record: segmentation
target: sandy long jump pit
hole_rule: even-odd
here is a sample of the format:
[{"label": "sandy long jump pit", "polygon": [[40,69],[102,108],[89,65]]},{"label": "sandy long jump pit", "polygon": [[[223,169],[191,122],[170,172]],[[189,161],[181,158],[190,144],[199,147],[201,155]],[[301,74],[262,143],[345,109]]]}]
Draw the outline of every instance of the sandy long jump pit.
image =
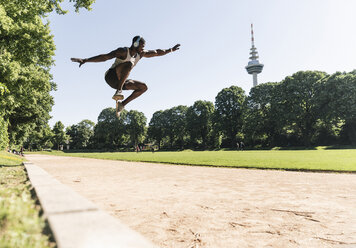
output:
[{"label": "sandy long jump pit", "polygon": [[258,170],[184,166],[116,161],[37,155],[26,155],[27,159],[45,170],[63,183],[69,186],[121,221],[147,238],[160,247],[176,248],[261,247],[356,247],[356,174],[291,172],[270,170]]}]

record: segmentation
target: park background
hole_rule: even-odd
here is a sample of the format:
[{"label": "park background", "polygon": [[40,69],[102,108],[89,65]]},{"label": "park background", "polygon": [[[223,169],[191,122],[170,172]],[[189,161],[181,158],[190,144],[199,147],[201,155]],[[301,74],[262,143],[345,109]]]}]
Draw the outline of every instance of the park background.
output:
[{"label": "park background", "polygon": [[[47,227],[22,162],[25,158],[3,151],[5,148],[18,150],[22,147],[35,150],[58,149],[68,144],[76,153],[50,152],[54,155],[81,156],[106,159],[136,160],[197,165],[350,172],[355,172],[355,149],[328,149],[333,148],[353,148],[355,143],[356,105],[356,77],[354,62],[356,34],[353,30],[356,18],[353,12],[356,4],[353,0],[305,1],[182,1],[171,3],[164,1],[138,1],[134,2],[81,0],[62,2],[58,0],[35,1],[21,0],[0,0],[0,196],[1,202],[0,247],[56,247],[52,239],[44,234]],[[147,39],[147,48],[169,48],[178,42],[182,44],[181,51],[159,58],[141,61],[131,76],[149,84],[149,91],[130,105],[119,120],[115,117],[111,96],[114,92],[104,83],[103,74],[112,62],[87,64],[81,69],[69,61],[70,57],[85,57],[107,52],[119,46],[128,46],[133,36],[139,34]],[[250,25],[254,22],[256,45],[265,66],[263,73],[259,75],[260,86],[252,88],[252,79],[245,71],[250,45]],[[131,150],[139,143],[148,144],[168,150],[186,149],[184,152],[134,153],[117,151]],[[231,151],[241,140],[251,149],[273,149],[266,151]],[[321,197],[330,203],[330,187],[323,181],[328,197]],[[188,149],[218,149],[219,151],[192,151]],[[116,152],[93,153],[94,149]],[[297,149],[304,151],[278,151],[282,149]],[[351,186],[342,186],[343,193]],[[313,174],[302,173],[305,178]],[[90,151],[81,154],[78,150]],[[230,148],[225,151],[218,148]]]}]

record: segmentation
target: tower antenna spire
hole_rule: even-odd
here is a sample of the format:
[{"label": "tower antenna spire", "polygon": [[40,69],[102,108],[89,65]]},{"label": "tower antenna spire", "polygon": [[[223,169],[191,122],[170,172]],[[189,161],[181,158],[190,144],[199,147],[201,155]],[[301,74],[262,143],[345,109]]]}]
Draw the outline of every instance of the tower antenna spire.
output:
[{"label": "tower antenna spire", "polygon": [[254,38],[253,27],[253,23],[251,23],[251,42],[253,48],[254,46]]}]

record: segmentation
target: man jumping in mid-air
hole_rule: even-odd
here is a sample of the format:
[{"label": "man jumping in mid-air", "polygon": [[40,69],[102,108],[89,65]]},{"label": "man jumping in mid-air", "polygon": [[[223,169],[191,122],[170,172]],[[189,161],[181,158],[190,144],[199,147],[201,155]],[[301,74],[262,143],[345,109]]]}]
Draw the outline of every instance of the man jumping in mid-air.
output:
[{"label": "man jumping in mid-air", "polygon": [[[102,62],[116,57],[116,59],[113,65],[105,72],[105,80],[111,87],[117,90],[112,98],[116,101],[116,108],[117,116],[119,117],[126,104],[143,94],[147,89],[146,84],[132,79],[127,79],[132,69],[142,57],[146,57],[146,58],[165,55],[171,52],[178,50],[181,44],[176,44],[173,48],[167,49],[148,50],[144,50],[145,44],[145,40],[139,36],[134,36],[131,47],[121,47],[107,54],[98,55],[90,58],[83,59],[75,58],[70,58],[74,62],[78,62],[80,66],[87,62]],[[134,90],[132,94],[124,100],[124,96],[122,94],[122,90]],[[120,100],[123,100],[121,103]]]}]

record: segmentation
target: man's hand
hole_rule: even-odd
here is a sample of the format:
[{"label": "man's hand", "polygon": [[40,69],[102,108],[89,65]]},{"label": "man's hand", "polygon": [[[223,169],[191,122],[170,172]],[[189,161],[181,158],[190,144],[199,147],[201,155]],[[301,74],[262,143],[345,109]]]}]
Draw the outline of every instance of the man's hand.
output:
[{"label": "man's hand", "polygon": [[79,63],[79,67],[80,67],[85,63],[85,59],[73,58],[71,58],[71,61],[74,62],[78,62]]},{"label": "man's hand", "polygon": [[175,45],[172,49],[172,51],[175,51],[179,49],[180,48],[180,44]]}]

